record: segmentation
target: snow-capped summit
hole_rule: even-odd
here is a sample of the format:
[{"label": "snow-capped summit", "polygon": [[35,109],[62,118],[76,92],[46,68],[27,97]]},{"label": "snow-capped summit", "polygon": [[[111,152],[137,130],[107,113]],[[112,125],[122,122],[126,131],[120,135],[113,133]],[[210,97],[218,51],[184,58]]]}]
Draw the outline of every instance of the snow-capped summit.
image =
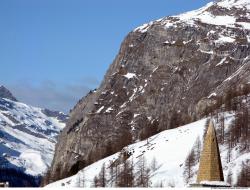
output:
[{"label": "snow-capped summit", "polygon": [[176,27],[181,24],[186,24],[194,26],[199,27],[199,23],[208,24],[212,25],[225,26],[231,28],[235,28],[250,29],[250,0],[221,0],[217,1],[211,2],[204,6],[199,9],[187,12],[179,15],[167,17],[162,18],[143,25],[138,27],[133,31],[138,31],[143,33],[147,31],[154,24],[159,24],[167,28],[172,27]]},{"label": "snow-capped summit", "polygon": [[59,132],[64,128],[67,117],[66,115],[60,112],[55,112],[45,109],[34,107],[17,101],[8,89],[1,87],[0,104],[0,164],[1,168],[12,168],[20,170],[27,174],[34,176],[37,176],[43,174],[51,164],[53,158],[55,145]]}]

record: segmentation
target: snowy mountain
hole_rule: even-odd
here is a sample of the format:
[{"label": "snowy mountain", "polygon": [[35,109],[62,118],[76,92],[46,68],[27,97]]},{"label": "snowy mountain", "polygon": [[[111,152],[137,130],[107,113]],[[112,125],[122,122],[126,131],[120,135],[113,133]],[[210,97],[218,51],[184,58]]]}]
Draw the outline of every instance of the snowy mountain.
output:
[{"label": "snowy mountain", "polygon": [[66,115],[60,112],[55,112],[27,105],[23,103],[15,101],[16,98],[7,99],[5,95],[3,99],[0,95],[0,168],[14,168],[32,176],[38,176],[43,174],[51,164],[53,158],[55,145],[57,141],[57,137],[60,131],[64,128],[67,117]]},{"label": "snowy mountain", "polygon": [[100,87],[96,90],[91,92],[79,101],[70,114],[69,121],[60,135],[50,173],[53,181],[73,175],[82,168],[118,151],[127,145],[162,131],[184,125],[203,118],[211,112],[213,106],[221,106],[223,100],[232,98],[229,90],[242,91],[243,87],[248,86],[250,81],[250,45],[250,0],[221,0],[212,2],[197,10],[174,16],[169,16],[143,25],[130,32],[126,37],[121,45],[120,51],[109,68]]},{"label": "snowy mountain", "polygon": [[[128,162],[133,160],[135,177],[136,179],[136,171],[141,158],[145,158],[147,165],[151,170],[149,174],[150,178],[150,187],[187,187],[188,185],[196,182],[197,172],[199,163],[196,163],[193,167],[194,174],[191,180],[187,184],[184,177],[185,163],[186,159],[197,141],[197,140],[201,140],[201,147],[205,128],[206,119],[203,119],[196,122],[173,129],[164,131],[145,140],[130,145],[123,149],[123,153],[126,150],[129,154]],[[96,162],[80,171],[75,175],[48,185],[47,187],[58,187],[62,186],[71,187],[94,187],[94,180],[95,176],[98,176],[104,164],[105,164],[106,173],[105,177],[107,181],[106,184],[107,187],[115,186],[115,181],[114,176],[111,181],[110,171],[111,165],[118,161],[121,151],[115,154]],[[241,154],[237,151],[239,147],[234,147],[231,162],[227,161],[228,148],[224,145],[220,144],[220,150],[222,159],[222,163],[225,179],[227,181],[230,174],[232,178],[231,185],[236,185],[238,175],[243,166],[242,162],[250,163],[250,153]],[[225,113],[225,126],[227,129],[234,118],[234,113]],[[118,167],[122,167],[121,163]]]}]

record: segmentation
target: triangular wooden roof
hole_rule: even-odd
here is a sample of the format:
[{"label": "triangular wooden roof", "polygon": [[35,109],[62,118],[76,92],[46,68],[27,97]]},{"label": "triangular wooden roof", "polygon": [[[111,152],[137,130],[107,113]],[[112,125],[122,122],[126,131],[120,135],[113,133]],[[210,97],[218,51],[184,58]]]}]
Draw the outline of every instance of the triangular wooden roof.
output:
[{"label": "triangular wooden roof", "polygon": [[224,179],[221,161],[219,149],[216,136],[216,132],[212,120],[210,120],[209,126],[206,135],[203,146],[203,150],[201,154],[200,161],[199,169],[197,179],[197,183],[199,183],[203,181],[224,181]]}]

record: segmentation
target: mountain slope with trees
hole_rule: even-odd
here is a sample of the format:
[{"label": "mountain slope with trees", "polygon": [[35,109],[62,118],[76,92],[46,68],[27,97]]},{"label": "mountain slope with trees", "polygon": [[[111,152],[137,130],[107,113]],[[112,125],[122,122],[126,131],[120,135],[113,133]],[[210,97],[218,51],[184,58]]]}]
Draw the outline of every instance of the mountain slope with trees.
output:
[{"label": "mountain slope with trees", "polygon": [[[206,131],[209,120],[205,118],[196,122],[170,130],[166,130],[147,139],[125,147],[122,151],[96,162],[80,171],[75,175],[48,185],[48,187],[137,187],[186,187],[193,183],[196,183],[200,154],[202,149],[204,136]],[[233,131],[236,113],[232,112],[224,112],[219,114],[219,122],[214,116],[213,119],[216,124],[216,130],[218,134],[221,130],[222,118],[225,131],[225,142],[223,143],[220,135],[217,136],[220,141],[219,145],[225,181],[232,186],[241,187],[245,187],[249,186],[250,166],[250,151],[241,148],[245,144],[244,140],[240,141],[232,147],[229,146],[232,142],[229,134]]]},{"label": "mountain slope with trees", "polygon": [[211,113],[212,107],[217,104],[216,97],[223,97],[229,90],[235,86],[239,89],[250,83],[250,50],[249,46],[250,34],[250,0],[221,0],[212,2],[199,9],[179,15],[166,17],[143,25],[130,32],[124,40],[118,54],[108,70],[100,87],[81,99],[71,112],[69,121],[60,136],[57,144],[52,166],[47,177],[50,182],[73,175],[83,168],[103,158],[119,151],[125,146],[132,143],[146,138],[166,129],[173,129],[179,126],[198,120]]}]

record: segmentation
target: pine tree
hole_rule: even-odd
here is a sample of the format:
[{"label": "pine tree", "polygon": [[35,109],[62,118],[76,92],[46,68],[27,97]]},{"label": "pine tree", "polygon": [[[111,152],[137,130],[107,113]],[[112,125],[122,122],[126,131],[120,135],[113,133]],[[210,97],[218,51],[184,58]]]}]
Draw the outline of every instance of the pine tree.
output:
[{"label": "pine tree", "polygon": [[191,181],[190,180],[193,176],[193,167],[195,164],[195,153],[193,148],[188,155],[185,162],[184,167],[184,176],[186,184],[187,184]]},{"label": "pine tree", "polygon": [[194,153],[195,159],[194,157],[195,161],[195,164],[198,163],[199,159],[200,159],[201,149],[201,141],[199,135],[196,139],[196,140],[193,147],[194,151]]},{"label": "pine tree", "polygon": [[130,160],[123,159],[123,161],[121,165],[122,166],[121,169],[119,173],[118,182],[117,186],[120,187],[133,187],[134,185],[134,166],[133,161],[128,161]]}]

